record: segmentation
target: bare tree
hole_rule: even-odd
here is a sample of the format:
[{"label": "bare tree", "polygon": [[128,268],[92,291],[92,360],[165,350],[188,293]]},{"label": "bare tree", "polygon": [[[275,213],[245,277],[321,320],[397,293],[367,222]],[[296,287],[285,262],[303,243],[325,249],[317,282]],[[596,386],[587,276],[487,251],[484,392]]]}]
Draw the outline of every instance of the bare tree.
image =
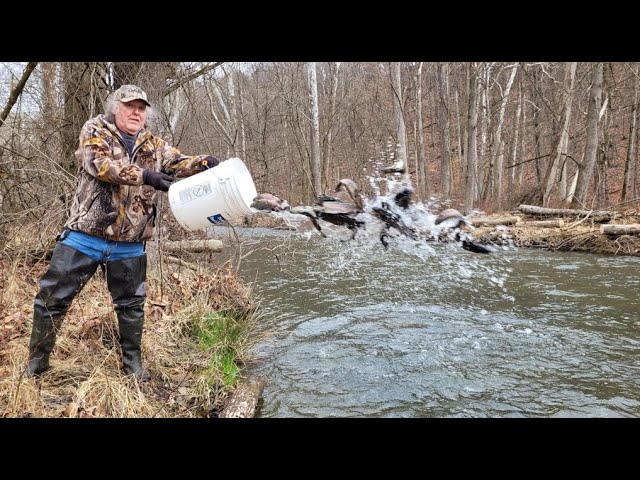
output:
[{"label": "bare tree", "polygon": [[308,69],[309,96],[310,106],[310,115],[311,119],[310,123],[311,143],[311,161],[314,195],[317,196],[322,193],[321,178],[320,137],[317,78],[316,73],[316,62],[308,62]]},{"label": "bare tree", "polygon": [[513,125],[513,132],[511,157],[511,161],[509,167],[507,179],[508,191],[513,192],[514,185],[516,185],[516,181],[518,181],[518,187],[520,178],[516,173],[516,164],[518,163],[519,153],[519,148],[521,141],[520,128],[522,115],[524,110],[523,108],[523,93],[521,85],[518,89],[518,97],[517,108]]},{"label": "bare tree", "polygon": [[589,105],[587,115],[587,140],[585,148],[585,155],[584,160],[579,167],[575,194],[571,204],[573,208],[584,208],[586,200],[586,193],[592,177],[597,155],[598,145],[598,118],[600,110],[603,78],[603,62],[597,62],[594,66],[592,84],[590,91]]},{"label": "bare tree", "polygon": [[441,173],[441,182],[442,196],[446,199],[450,198],[452,181],[449,128],[448,86],[448,63],[442,63],[436,67],[437,84],[438,98],[436,104],[436,108],[438,123],[438,128],[440,135],[442,150]]},{"label": "bare tree", "polygon": [[323,144],[322,164],[323,166],[323,183],[325,186],[330,183],[329,172],[332,165],[332,151],[336,118],[336,112],[338,88],[339,84],[340,62],[328,63],[328,68],[330,76],[330,90],[327,96],[329,104],[326,119],[326,127],[325,140]]},{"label": "bare tree", "polygon": [[467,126],[466,118],[461,111],[460,106],[460,97],[459,93],[461,86],[464,82],[458,82],[455,89],[456,122],[455,120],[456,128],[457,144],[458,160],[458,164],[460,167],[461,174],[464,174],[464,169],[466,168],[465,153],[465,149],[464,144],[466,137],[462,130]]},{"label": "bare tree", "polygon": [[[487,199],[491,189],[491,185],[493,166],[491,163],[492,159],[491,155],[486,153],[490,149],[492,126],[492,115],[490,89],[493,82],[491,74],[495,62],[488,63],[484,62],[478,65],[477,75],[479,82],[479,105],[480,127],[480,143],[477,156],[476,187],[476,194],[478,198]],[[485,182],[482,182],[482,175],[486,172]]]},{"label": "bare tree", "polygon": [[109,86],[107,82],[107,65],[103,63],[91,62],[87,63],[65,62],[62,66],[63,100],[62,157],[66,170],[71,173],[75,174],[76,164],[74,153],[77,148],[78,137],[83,124],[102,110],[102,103],[109,90]]},{"label": "bare tree", "polygon": [[637,123],[639,96],[640,74],[640,68],[637,64],[633,71],[634,77],[633,101],[631,107],[629,127],[629,132],[622,187],[620,199],[624,202],[636,198],[638,194],[636,187],[637,140]]},{"label": "bare tree", "polygon": [[409,166],[407,160],[406,131],[404,116],[404,109],[402,92],[401,73],[401,66],[400,62],[392,62],[390,65],[390,72],[392,89],[394,124],[397,142],[397,162],[404,166],[403,182],[410,184]]},{"label": "bare tree", "polygon": [[244,99],[241,79],[242,77],[238,69],[235,73],[238,89],[238,112],[240,125],[241,147],[241,155],[242,159],[248,162],[249,160],[247,156],[247,137],[245,124],[244,109]]},{"label": "bare tree", "polygon": [[477,127],[477,88],[478,80],[476,76],[476,64],[472,62],[467,64],[468,88],[468,115],[467,122],[468,126],[467,133],[467,162],[465,188],[466,188],[465,199],[465,214],[468,214],[473,208],[476,190],[476,175],[477,153],[476,135]]},{"label": "bare tree", "polygon": [[209,82],[205,82],[205,89],[209,103],[209,112],[216,126],[227,146],[227,156],[237,156],[238,125],[237,112],[235,108],[235,91],[233,81],[228,73],[224,71],[228,87],[227,98],[223,93],[217,79],[212,77]]},{"label": "bare tree", "polygon": [[20,96],[23,90],[25,85],[32,73],[36,66],[38,62],[29,62],[25,68],[22,75],[20,79],[11,91],[9,97],[5,106],[0,114],[0,126],[3,125],[11,110]]},{"label": "bare tree", "polygon": [[495,136],[493,156],[493,163],[495,167],[493,174],[493,198],[499,209],[501,204],[502,196],[503,162],[504,154],[504,142],[502,139],[502,130],[505,117],[505,113],[511,89],[515,79],[518,68],[518,63],[514,63],[502,97],[502,101],[500,107],[498,123],[496,130]]},{"label": "bare tree", "polygon": [[[87,119],[103,110],[105,97],[121,82],[143,85],[163,122],[159,133],[182,150],[242,156],[248,164],[258,189],[281,195],[294,204],[305,202],[342,177],[354,178],[366,196],[376,192],[367,179],[379,166],[380,152],[391,135],[395,159],[404,161],[405,171],[410,171],[419,197],[431,193],[474,209],[480,193],[487,196],[482,208],[497,209],[507,200],[519,203],[542,202],[543,187],[552,186],[549,201],[560,200],[571,192],[577,167],[590,135],[587,115],[575,115],[576,111],[588,111],[589,85],[580,96],[577,90],[592,81],[588,63],[578,63],[572,85],[570,64],[553,62],[519,63],[513,82],[518,82],[518,95],[508,92],[514,64],[470,64],[449,62],[445,64],[389,64],[377,62],[317,63],[316,68],[318,123],[318,137],[313,130],[308,64],[300,62],[262,62],[245,64],[177,62],[80,62],[37,66],[2,127],[0,174],[4,203],[1,222],[27,217],[52,219],[62,212],[59,200],[48,206],[44,199],[70,198],[76,166],[74,154],[81,126]],[[596,189],[587,187],[584,203],[605,207],[624,190],[624,203],[637,199],[638,90],[633,70],[640,73],[636,64],[606,63],[602,100],[608,99],[607,108],[599,107],[602,118],[597,124],[599,150],[593,170]],[[319,138],[321,176],[312,171],[313,137]],[[0,83],[3,95],[1,111],[13,88],[7,83]],[[510,173],[504,182],[500,177],[502,156]],[[484,164],[477,159],[483,137],[485,148]],[[25,62],[11,80],[15,86],[24,69]],[[413,128],[413,142],[408,143],[406,128]],[[555,162],[557,171],[545,175]],[[27,163],[35,170],[28,171],[21,166]],[[402,126],[411,117],[411,127]],[[509,195],[498,190],[509,187]]]},{"label": "bare tree", "polygon": [[424,63],[420,61],[417,66],[415,82],[416,84],[416,110],[415,139],[417,154],[417,188],[418,198],[428,198],[430,195],[430,189],[424,142],[423,108],[422,101],[423,67]]},{"label": "bare tree", "polygon": [[543,206],[548,206],[552,191],[557,181],[558,173],[558,168],[562,159],[563,153],[566,152],[566,145],[568,137],[568,132],[573,96],[572,94],[577,62],[570,62],[565,65],[565,73],[563,85],[563,97],[561,115],[564,119],[561,129],[555,140],[555,155],[548,164],[542,186],[543,190],[542,201]]},{"label": "bare tree", "polygon": [[[19,99],[30,76],[37,65],[37,62],[29,62],[25,68],[20,78],[11,90],[7,101],[0,115],[0,129],[3,127],[13,107]],[[0,162],[0,179],[4,180],[6,178],[10,176],[3,167],[4,162]],[[4,203],[4,188],[0,188],[0,212],[2,212]],[[2,160],[4,152],[7,147],[3,145],[0,145],[0,160]],[[0,225],[0,233],[2,233],[2,225]],[[4,142],[1,135],[0,137],[0,141]]]}]

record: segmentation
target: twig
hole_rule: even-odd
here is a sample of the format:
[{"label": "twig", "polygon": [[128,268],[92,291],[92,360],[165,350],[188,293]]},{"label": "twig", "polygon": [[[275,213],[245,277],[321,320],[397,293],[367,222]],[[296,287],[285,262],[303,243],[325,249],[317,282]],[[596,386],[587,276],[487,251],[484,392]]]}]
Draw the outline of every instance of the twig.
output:
[{"label": "twig", "polygon": [[181,381],[175,388],[171,389],[167,396],[165,400],[160,406],[153,414],[151,418],[155,418],[158,413],[165,407],[169,400],[170,396],[176,392],[182,385],[188,377],[189,375],[194,369],[196,365],[192,363],[189,369]]},{"label": "twig", "polygon": [[588,214],[584,217],[585,218],[580,219],[573,223],[567,226],[565,229],[568,230],[575,227],[579,225],[589,218],[592,212],[594,211],[592,211]]},{"label": "twig", "polygon": [[178,258],[170,256],[166,256],[166,260],[168,263],[172,263],[197,271],[198,267],[195,265]]}]

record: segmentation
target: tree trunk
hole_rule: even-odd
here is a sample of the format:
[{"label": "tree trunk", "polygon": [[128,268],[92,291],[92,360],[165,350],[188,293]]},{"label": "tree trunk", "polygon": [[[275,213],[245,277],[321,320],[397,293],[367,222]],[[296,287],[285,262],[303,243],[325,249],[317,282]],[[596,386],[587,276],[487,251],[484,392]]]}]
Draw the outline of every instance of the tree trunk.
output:
[{"label": "tree trunk", "polygon": [[[610,96],[607,92],[601,108],[598,119],[598,124],[601,125],[597,151],[595,171],[595,197],[597,205],[605,205],[607,202],[609,189],[608,180],[608,170],[611,157],[614,164],[616,154],[613,148],[613,143],[609,141],[610,132],[609,130],[611,118],[611,114],[608,101]],[[603,81],[603,93],[608,91],[606,81]]]},{"label": "tree trunk", "polygon": [[240,125],[241,147],[241,157],[244,162],[251,168],[251,158],[248,157],[247,152],[247,139],[245,123],[244,102],[244,98],[242,84],[242,78],[240,72],[236,71],[235,73],[237,81],[238,89],[238,101],[239,115]]},{"label": "tree trunk", "polygon": [[240,149],[239,134],[240,128],[240,124],[238,104],[238,99],[237,99],[233,66],[231,66],[230,71],[226,71],[223,65],[222,69],[226,72],[227,78],[228,94],[229,98],[231,119],[230,124],[233,134],[233,156],[237,157]]},{"label": "tree trunk", "polygon": [[[539,69],[534,68],[530,75],[532,78],[532,82],[531,86],[533,103],[531,105],[531,116],[533,124],[533,136],[534,148],[535,168],[537,187],[544,191],[543,178],[540,165],[540,159],[542,158],[541,137],[541,128],[540,123],[541,109],[542,99],[540,73]],[[542,195],[540,195],[540,202],[542,202]]]},{"label": "tree trunk", "polygon": [[518,68],[518,63],[515,63],[512,68],[511,73],[504,92],[500,108],[498,124],[495,137],[494,146],[494,179],[493,183],[494,187],[494,191],[493,195],[498,211],[501,207],[502,195],[503,162],[504,154],[504,143],[501,136],[505,115],[507,105],[510,93]]},{"label": "tree trunk", "polygon": [[469,221],[474,227],[483,226],[506,225],[512,225],[518,223],[521,219],[517,216],[506,216],[504,217],[495,218],[489,217],[478,217],[470,218]]},{"label": "tree trunk", "polygon": [[571,114],[572,102],[573,94],[572,94],[577,62],[565,63],[564,85],[562,107],[562,113],[564,114],[563,125],[555,141],[555,155],[549,162],[542,185],[542,205],[546,207],[549,203],[552,191],[556,183],[558,175],[557,171],[563,155],[566,156],[566,152],[563,152],[563,146],[567,143],[569,123]]},{"label": "tree trunk", "polygon": [[441,186],[443,198],[448,199],[451,195],[451,166],[450,149],[449,126],[448,87],[448,63],[436,64],[437,86],[438,97],[436,101],[437,107],[438,130],[440,135],[442,152],[441,171]]},{"label": "tree trunk", "polygon": [[635,234],[640,234],[640,224],[623,224],[619,225],[611,224],[604,224],[600,226],[600,233],[605,234],[612,235]]},{"label": "tree trunk", "polygon": [[[459,89],[460,88],[456,87],[455,92],[456,116],[456,129],[458,153],[458,163],[461,173],[461,175],[464,174],[464,170],[466,165],[465,156],[465,150],[464,146],[465,137],[462,132],[462,126],[467,124],[466,123],[460,110]],[[452,188],[453,186],[453,178],[452,180]]]},{"label": "tree trunk", "polygon": [[221,413],[220,418],[254,418],[256,408],[266,382],[265,378],[261,378],[252,377],[240,383],[237,389],[233,393],[228,403]]},{"label": "tree trunk", "polygon": [[637,122],[639,97],[640,69],[637,65],[634,71],[635,76],[634,85],[633,101],[631,109],[630,117],[629,136],[626,155],[622,189],[620,198],[622,202],[629,201],[637,197],[636,184],[636,174],[637,148],[636,144],[637,132]]},{"label": "tree trunk", "polygon": [[530,205],[520,205],[519,210],[526,214],[539,216],[554,215],[556,216],[560,215],[565,216],[580,216],[592,218],[595,221],[607,221],[616,217],[616,212],[610,211],[597,211],[573,209],[565,209],[549,208]]},{"label": "tree trunk", "polygon": [[106,66],[104,70],[97,63],[86,63],[66,62],[62,64],[63,76],[63,115],[62,140],[63,150],[61,162],[69,173],[75,175],[77,168],[75,157],[75,151],[78,147],[78,140],[80,131],[85,122],[96,115],[101,110],[102,100],[101,93],[96,87],[102,83],[101,73],[106,72]]},{"label": "tree trunk", "polygon": [[597,156],[598,144],[598,117],[601,105],[601,100],[603,77],[603,62],[597,62],[594,66],[593,81],[590,93],[589,106],[587,116],[587,140],[585,148],[585,155],[584,162],[579,166],[576,190],[573,200],[571,204],[574,208],[585,206],[587,190],[592,177]]},{"label": "tree trunk", "polygon": [[564,226],[564,220],[560,219],[551,219],[549,220],[531,221],[527,221],[521,222],[518,226],[526,227],[547,228],[559,228]]},{"label": "tree trunk", "polygon": [[568,133],[564,129],[561,133],[561,143],[560,150],[562,153],[560,158],[561,168],[558,191],[559,189],[559,196],[563,205],[568,206],[570,205],[571,199],[574,191],[568,183],[571,177],[570,174],[570,162],[568,158],[568,141],[569,137]]},{"label": "tree trunk", "polygon": [[410,179],[409,166],[407,160],[406,135],[406,130],[404,118],[404,108],[402,95],[401,72],[401,66],[400,62],[391,62],[390,69],[392,87],[394,123],[397,141],[397,150],[396,161],[404,165],[405,171],[403,175],[403,182],[410,186]]},{"label": "tree trunk", "polygon": [[[525,134],[527,122],[526,95],[526,91],[522,91],[521,87],[522,99],[522,120],[520,123],[522,127],[518,136],[517,153],[517,158],[521,157],[523,150],[523,146],[525,142]],[[515,182],[518,187],[522,187],[523,182],[524,170],[524,165],[519,161],[515,168],[516,171],[515,176]]]},{"label": "tree trunk", "polygon": [[318,196],[322,193],[321,182],[321,171],[320,144],[319,118],[318,103],[318,95],[316,71],[316,62],[308,62],[308,75],[311,123],[310,127],[311,137],[311,156],[312,176],[314,192],[314,196]]},{"label": "tree trunk", "polygon": [[326,140],[324,143],[324,152],[322,156],[323,162],[323,181],[325,186],[334,181],[330,177],[334,131],[334,125],[336,121],[336,111],[337,95],[339,84],[339,80],[340,62],[335,62],[335,70],[330,68],[332,81],[331,84],[331,90],[328,97],[329,103],[327,122]]},{"label": "tree trunk", "polygon": [[[234,121],[231,116],[230,109],[224,96],[215,78],[209,82],[205,82],[205,90],[207,95],[210,114],[227,147],[227,156],[237,156],[236,150],[237,134]],[[216,100],[214,102],[214,95]]]},{"label": "tree trunk", "polygon": [[173,253],[185,252],[190,253],[213,252],[221,252],[223,249],[223,242],[215,239],[210,239],[206,240],[190,240],[170,241],[166,241],[161,245],[166,252]]},{"label": "tree trunk", "polygon": [[[488,140],[491,130],[492,121],[489,89],[490,79],[490,72],[494,65],[493,61],[492,63],[482,63],[479,78],[482,78],[480,99],[481,109],[480,139],[481,139],[477,162],[476,185],[477,198],[487,199],[492,189],[492,173],[494,166],[492,163],[492,156],[486,154]],[[486,173],[486,181],[482,183],[482,176]]]},{"label": "tree trunk", "polygon": [[514,130],[512,142],[511,161],[509,166],[508,181],[507,179],[508,192],[513,193],[514,185],[521,186],[515,182],[518,178],[516,172],[516,165],[518,163],[518,157],[519,151],[518,149],[520,138],[519,139],[521,118],[523,110],[522,106],[523,104],[523,92],[520,84],[518,95],[518,101],[516,115],[515,114]]},{"label": "tree trunk", "polygon": [[465,214],[467,214],[472,210],[475,196],[476,180],[477,149],[476,142],[477,118],[477,91],[476,64],[472,62],[467,64],[468,86],[468,113],[467,122],[468,126],[467,131],[467,159],[466,178],[465,185],[466,189],[465,198]]},{"label": "tree trunk", "polygon": [[11,91],[9,97],[5,106],[0,114],[0,126],[2,126],[21,94],[27,81],[31,75],[36,66],[38,62],[29,62],[25,68],[21,77],[19,81]]},{"label": "tree trunk", "polygon": [[418,187],[418,198],[428,199],[430,195],[430,189],[424,142],[423,107],[422,102],[423,62],[419,62],[416,82],[417,86],[416,93],[416,103],[417,133],[416,137],[417,155]]}]

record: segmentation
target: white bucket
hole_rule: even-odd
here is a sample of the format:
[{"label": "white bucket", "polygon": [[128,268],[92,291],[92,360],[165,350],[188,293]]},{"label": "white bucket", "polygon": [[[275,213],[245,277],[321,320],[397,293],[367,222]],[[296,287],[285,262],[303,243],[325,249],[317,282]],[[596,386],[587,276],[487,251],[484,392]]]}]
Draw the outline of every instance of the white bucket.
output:
[{"label": "white bucket", "polygon": [[187,230],[194,231],[227,221],[237,220],[247,215],[254,213],[250,206],[257,193],[254,183],[249,171],[239,158],[230,158],[217,166],[173,183],[169,188],[168,193],[169,205],[174,216],[180,225]]}]

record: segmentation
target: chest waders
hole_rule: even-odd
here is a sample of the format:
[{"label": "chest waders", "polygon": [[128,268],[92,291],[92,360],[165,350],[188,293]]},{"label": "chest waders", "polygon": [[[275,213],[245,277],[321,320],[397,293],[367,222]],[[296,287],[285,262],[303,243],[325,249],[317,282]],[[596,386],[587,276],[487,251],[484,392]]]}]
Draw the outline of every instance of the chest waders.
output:
[{"label": "chest waders", "polygon": [[[29,346],[29,359],[26,374],[30,376],[39,375],[49,368],[49,357],[55,344],[57,332],[72,301],[94,274],[100,262],[69,246],[58,242],[55,248],[47,271],[40,280],[40,289],[35,299],[32,331]],[[146,298],[145,284],[147,260],[145,255],[114,261],[107,261],[105,265],[108,287],[114,304],[118,322],[124,374],[133,374],[137,379],[145,381],[151,378],[149,373],[143,368],[141,360],[141,341],[144,317],[144,305]]]}]

